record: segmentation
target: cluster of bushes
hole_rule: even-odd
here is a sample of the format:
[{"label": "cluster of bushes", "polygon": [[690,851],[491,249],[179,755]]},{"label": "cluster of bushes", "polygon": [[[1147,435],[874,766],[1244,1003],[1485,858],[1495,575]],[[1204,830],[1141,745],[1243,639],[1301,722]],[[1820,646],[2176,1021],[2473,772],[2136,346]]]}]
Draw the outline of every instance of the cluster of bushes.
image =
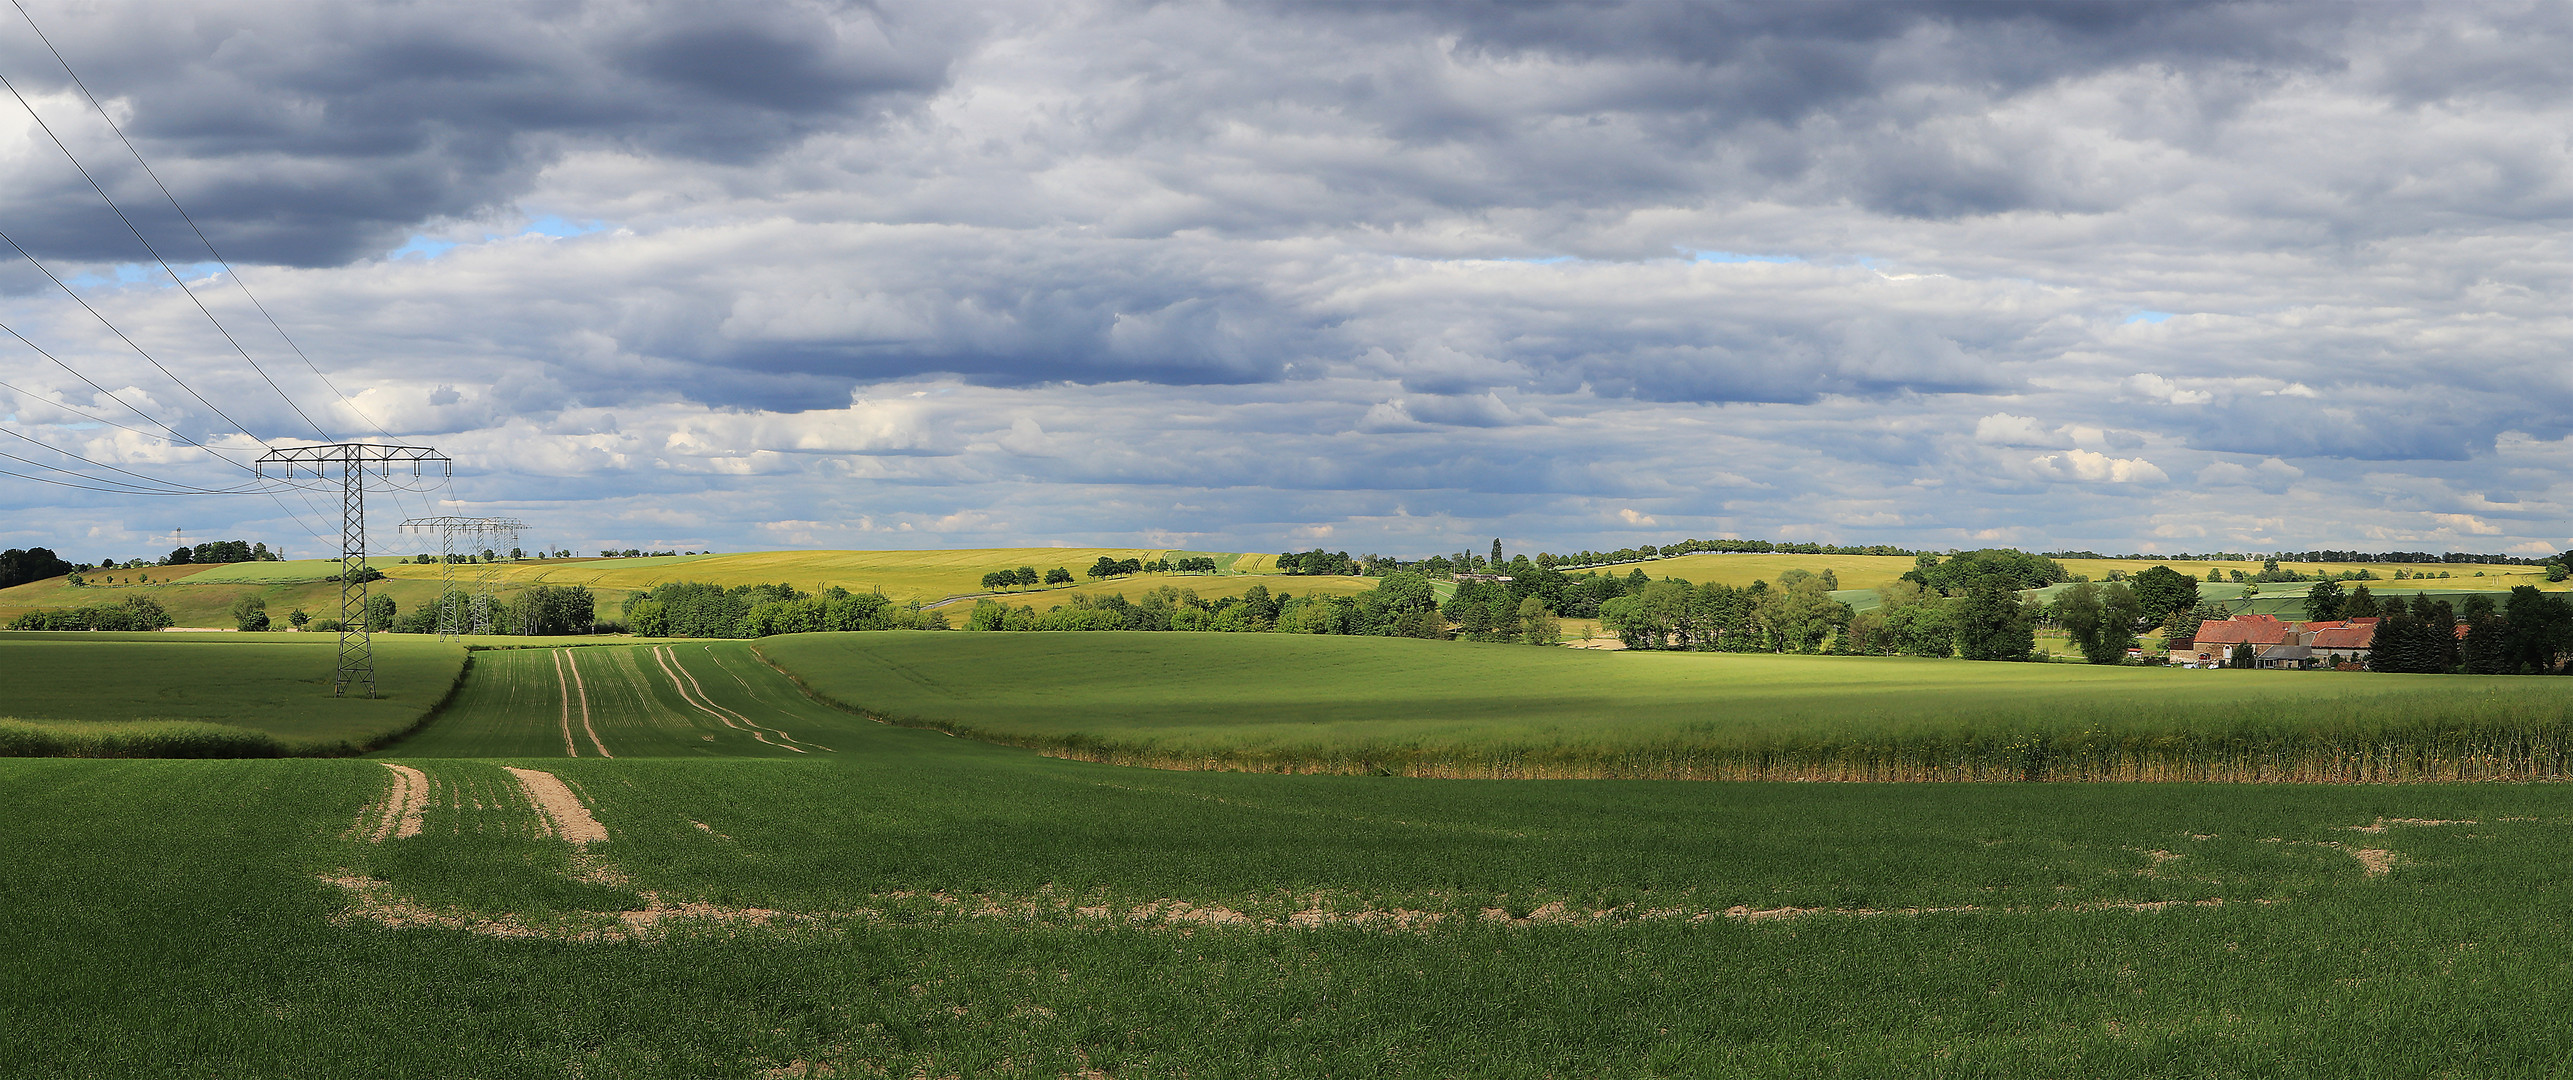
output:
[{"label": "cluster of bushes", "polygon": [[[1345,551],[1333,553],[1316,549],[1303,553],[1281,553],[1278,558],[1278,565],[1282,573],[1289,575],[1322,575],[1355,576],[1365,573],[1365,567]],[[1205,557],[1206,569],[1212,570],[1214,560]]]},{"label": "cluster of bushes", "polygon": [[255,543],[238,540],[220,540],[177,548],[161,560],[163,565],[224,564],[251,562],[282,561],[282,555],[269,550],[263,542]]},{"label": "cluster of bushes", "polygon": [[1775,586],[1762,582],[1739,588],[1718,583],[1698,585],[1674,577],[1651,582],[1632,594],[1605,601],[1598,610],[1602,627],[1616,634],[1628,648],[1744,652],[1818,652],[1827,638],[1851,624],[1852,609],[1829,595],[1837,583],[1831,576],[1790,569]]},{"label": "cluster of bushes", "polygon": [[11,630],[83,631],[158,631],[175,625],[174,621],[162,606],[148,597],[130,597],[114,603],[91,605],[68,609],[40,610],[23,613],[8,625]]},{"label": "cluster of bushes", "polygon": [[880,594],[860,594],[836,587],[808,594],[784,584],[727,587],[689,582],[673,582],[629,595],[624,608],[625,624],[635,635],[659,637],[744,638],[786,633],[898,629],[946,629],[943,613],[919,611],[915,606],[897,606]]}]

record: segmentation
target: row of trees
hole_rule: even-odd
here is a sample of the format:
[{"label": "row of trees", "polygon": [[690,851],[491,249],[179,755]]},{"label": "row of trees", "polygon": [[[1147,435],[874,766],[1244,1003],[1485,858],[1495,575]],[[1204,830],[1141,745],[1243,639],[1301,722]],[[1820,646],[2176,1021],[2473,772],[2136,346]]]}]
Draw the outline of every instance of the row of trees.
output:
[{"label": "row of trees", "polygon": [[2500,606],[2488,595],[2469,596],[2458,607],[2423,596],[2388,599],[2374,638],[2369,664],[2372,670],[2388,672],[2491,674],[2567,674],[2567,656],[2573,654],[2573,603],[2530,586],[2518,586]]},{"label": "row of trees", "polygon": [[1548,644],[1560,641],[1560,620],[1541,598],[1515,596],[1491,583],[1467,583],[1442,607],[1427,576],[1399,571],[1382,578],[1372,590],[1353,596],[1297,596],[1253,584],[1242,597],[1203,598],[1193,591],[1165,585],[1146,592],[1135,602],[1118,593],[1102,597],[1075,594],[1065,605],[1046,612],[987,599],[979,602],[964,620],[967,629],[1009,631],[1075,631],[1110,630],[1364,635]]},{"label": "row of trees", "polygon": [[1046,572],[1042,576],[1031,566],[1021,566],[1013,570],[999,570],[984,574],[980,585],[987,591],[1036,586],[1040,584],[1051,585],[1072,583],[1074,579],[1068,568],[1058,567]]},{"label": "row of trees", "polygon": [[628,595],[623,611],[625,625],[636,635],[658,637],[745,638],[782,633],[890,629],[946,629],[945,615],[894,604],[879,593],[858,594],[837,586],[809,594],[782,583],[727,587],[691,582],[671,582]]}]

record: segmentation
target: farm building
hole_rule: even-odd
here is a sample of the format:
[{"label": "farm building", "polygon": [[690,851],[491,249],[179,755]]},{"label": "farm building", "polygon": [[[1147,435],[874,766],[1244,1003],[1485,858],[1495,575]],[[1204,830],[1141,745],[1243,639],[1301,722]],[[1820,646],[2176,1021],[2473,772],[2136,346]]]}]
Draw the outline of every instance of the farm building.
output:
[{"label": "farm building", "polygon": [[[2268,615],[2242,615],[2223,620],[2207,620],[2200,623],[2194,639],[2195,664],[2222,666],[2235,646],[2250,645],[2260,667],[2301,668],[2322,664],[2365,663],[2371,650],[2378,619],[2366,618],[2343,621],[2300,623],[2283,621]],[[2188,662],[2183,652],[2174,662]]]}]

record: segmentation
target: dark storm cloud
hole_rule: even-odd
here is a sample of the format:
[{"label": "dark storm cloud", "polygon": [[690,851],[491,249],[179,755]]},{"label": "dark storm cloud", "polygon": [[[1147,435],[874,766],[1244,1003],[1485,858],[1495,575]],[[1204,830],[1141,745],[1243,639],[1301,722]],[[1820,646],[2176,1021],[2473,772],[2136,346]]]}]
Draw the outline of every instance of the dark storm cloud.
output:
[{"label": "dark storm cloud", "polygon": [[[855,5],[445,4],[391,6],[249,3],[35,10],[36,17],[95,94],[131,106],[128,132],[216,243],[235,259],[314,266],[379,254],[424,221],[477,214],[522,194],[533,175],[570,146],[615,146],[646,154],[731,163],[755,159],[817,130],[861,126],[938,88],[958,42],[950,26]],[[23,24],[0,26],[0,61],[151,238],[183,261],[204,257],[190,235]],[[35,158],[17,168],[0,213],[37,254],[79,260],[134,261],[144,253],[65,161]]]},{"label": "dark storm cloud", "polygon": [[[866,545],[1145,542],[1258,550],[1307,541],[1418,554],[1503,537],[1557,549],[1727,534],[1926,545],[2564,548],[2572,477],[2573,341],[2573,82],[2573,10],[2560,5],[1985,3],[1290,4],[1134,3],[845,7],[788,4],[37,8],[232,255],[257,267],[261,295],[378,417],[482,464],[489,489],[595,519],[597,540]],[[9,141],[0,222],[68,258],[131,261],[130,243],[31,130]],[[156,348],[208,370],[207,391],[261,426],[283,411],[179,297],[89,264],[85,289]],[[0,314],[198,431],[220,426],[24,273],[0,272]],[[25,44],[0,31],[0,58],[130,207],[157,200]],[[79,439],[54,406],[89,392],[38,370],[18,413]],[[536,214],[603,226],[578,237],[510,236]],[[379,259],[414,231],[455,249]]]}]

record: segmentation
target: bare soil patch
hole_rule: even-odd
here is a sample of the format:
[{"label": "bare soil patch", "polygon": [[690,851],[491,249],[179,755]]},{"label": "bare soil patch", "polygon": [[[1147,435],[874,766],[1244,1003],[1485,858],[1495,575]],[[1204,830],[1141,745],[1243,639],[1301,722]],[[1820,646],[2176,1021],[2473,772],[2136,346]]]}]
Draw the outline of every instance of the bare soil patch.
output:
[{"label": "bare soil patch", "polygon": [[505,767],[518,781],[529,798],[550,820],[553,833],[577,847],[608,839],[608,833],[582,802],[561,779],[549,773],[512,767]]},{"label": "bare soil patch", "polygon": [[[387,762],[382,764],[394,774],[392,786],[382,801],[370,805],[361,817],[360,830],[367,831],[369,840],[376,843],[420,835],[423,830],[424,816],[430,800],[431,786],[424,774],[415,768]],[[366,822],[374,823],[370,831]]]}]

